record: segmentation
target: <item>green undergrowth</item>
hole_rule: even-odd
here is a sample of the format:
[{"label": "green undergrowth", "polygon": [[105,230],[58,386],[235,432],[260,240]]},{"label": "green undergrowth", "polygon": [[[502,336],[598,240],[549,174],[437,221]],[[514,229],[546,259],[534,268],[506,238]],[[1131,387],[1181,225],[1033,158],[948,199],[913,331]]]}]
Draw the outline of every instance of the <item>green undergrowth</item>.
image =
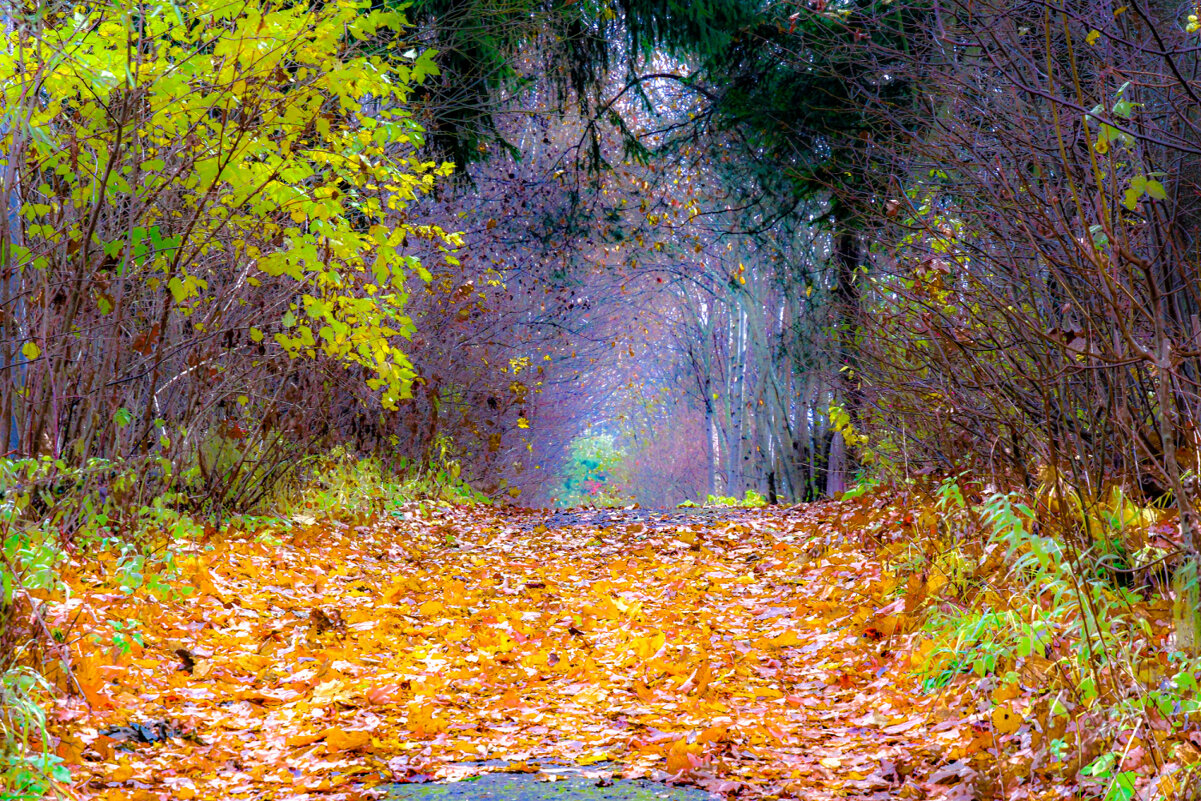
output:
[{"label": "green undergrowth", "polygon": [[703,503],[688,500],[678,504],[678,508],[719,507],[744,508],[760,508],[768,505],[767,500],[764,496],[752,490],[746,490],[742,499],[735,496],[726,496],[711,494],[707,495]]},{"label": "green undergrowth", "polygon": [[13,801],[20,799],[40,799],[53,791],[56,784],[68,781],[71,774],[59,757],[51,752],[44,711],[41,704],[51,688],[42,676],[31,668],[17,665],[0,673],[0,798]]},{"label": "green undergrowth", "polygon": [[395,512],[406,503],[417,501],[438,501],[456,504],[490,503],[490,499],[462,480],[458,463],[452,461],[434,465],[414,465],[402,459],[391,465],[376,457],[357,458],[340,451],[311,458],[295,483],[281,489],[268,506],[281,517],[301,516],[322,517],[359,517]]},{"label": "green undergrowth", "polygon": [[[195,591],[180,578],[179,556],[218,536],[248,536],[261,539],[285,537],[290,529],[327,520],[367,521],[386,515],[401,515],[407,507],[418,516],[432,505],[490,503],[489,499],[462,481],[456,464],[416,465],[400,461],[391,465],[376,457],[357,457],[339,449],[303,462],[292,478],[253,508],[213,513],[188,492],[187,485],[141,500],[137,472],[111,462],[94,461],[81,468],[48,458],[0,461],[0,781],[0,800],[41,798],[70,776],[58,757],[48,750],[42,702],[53,689],[43,676],[53,673],[64,634],[37,626],[39,604],[64,594],[60,573],[68,564],[106,578],[113,591],[129,595],[140,591],[163,600]],[[127,651],[140,639],[139,620],[111,620],[109,636],[113,647]]]},{"label": "green undergrowth", "polygon": [[[1091,522],[1078,510],[1049,502],[1045,487],[1033,495],[972,491],[964,477],[943,482],[933,493],[922,494],[910,487],[873,489],[862,501],[866,508],[880,497],[907,508],[905,514],[881,510],[871,528],[895,577],[908,617],[897,624],[918,635],[911,667],[925,690],[968,702],[989,735],[953,758],[966,760],[978,773],[977,785],[995,790],[1023,786],[1035,797],[1042,788],[1075,786],[1083,796],[1118,801],[1140,798],[1191,798],[1198,787],[1198,760],[1193,735],[1201,726],[1201,654],[1182,646],[1172,606],[1179,587],[1143,572],[1113,570],[1115,542],[1124,541],[1129,552],[1173,525],[1167,511],[1140,507],[1112,492],[1105,504],[1121,514],[1095,513]],[[1099,531],[1098,518],[1109,528]]]}]

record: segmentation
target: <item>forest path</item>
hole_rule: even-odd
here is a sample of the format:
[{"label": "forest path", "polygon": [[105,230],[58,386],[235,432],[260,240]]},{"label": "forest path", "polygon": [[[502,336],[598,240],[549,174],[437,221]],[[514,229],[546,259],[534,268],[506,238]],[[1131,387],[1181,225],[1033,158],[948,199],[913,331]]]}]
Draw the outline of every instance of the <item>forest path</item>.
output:
[{"label": "forest path", "polygon": [[[861,505],[828,503],[781,509],[558,512],[412,505],[401,513],[361,525],[313,522],[238,536],[214,535],[178,559],[182,581],[197,589],[188,595],[119,594],[101,580],[72,577],[75,599],[52,610],[51,624],[67,630],[75,643],[74,678],[88,699],[59,699],[52,715],[60,752],[73,764],[82,795],[112,798],[376,798],[391,785],[468,777],[497,768],[554,779],[553,764],[587,767],[603,785],[609,775],[679,782],[738,797],[895,798],[967,795],[954,764],[938,767],[958,730],[950,710],[918,691],[899,626],[899,582],[843,534],[864,522]],[[133,628],[141,644],[119,637]]]}]

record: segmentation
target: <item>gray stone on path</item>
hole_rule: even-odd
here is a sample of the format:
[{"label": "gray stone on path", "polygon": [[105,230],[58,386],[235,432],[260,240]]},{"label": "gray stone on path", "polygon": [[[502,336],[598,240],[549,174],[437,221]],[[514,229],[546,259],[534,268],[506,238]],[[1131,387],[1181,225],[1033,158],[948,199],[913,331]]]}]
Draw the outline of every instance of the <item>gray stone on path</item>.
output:
[{"label": "gray stone on path", "polygon": [[532,773],[492,773],[452,783],[408,784],[394,785],[387,796],[388,800],[410,799],[436,801],[709,801],[715,797],[697,788],[671,787],[664,784],[643,780],[614,780],[607,786],[598,786],[598,778],[575,771],[563,771],[558,781],[547,781]]}]

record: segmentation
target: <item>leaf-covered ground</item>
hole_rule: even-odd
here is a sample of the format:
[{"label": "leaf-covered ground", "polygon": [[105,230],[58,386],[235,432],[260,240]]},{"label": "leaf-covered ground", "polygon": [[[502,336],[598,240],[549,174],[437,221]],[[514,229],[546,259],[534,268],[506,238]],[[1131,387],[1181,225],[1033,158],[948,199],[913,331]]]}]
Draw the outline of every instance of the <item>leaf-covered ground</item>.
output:
[{"label": "leaf-covered ground", "polygon": [[196,588],[190,595],[121,594],[114,564],[105,576],[90,567],[69,577],[75,594],[46,621],[73,641],[73,680],[84,696],[61,698],[52,713],[60,753],[73,765],[79,795],[102,798],[362,798],[385,793],[387,784],[464,777],[485,761],[506,760],[512,770],[531,770],[549,758],[581,764],[615,763],[624,776],[672,780],[739,797],[937,797],[964,793],[952,755],[974,733],[942,699],[921,694],[908,666],[896,580],[836,532],[845,507],[833,503],[788,510],[573,514],[444,507],[361,526],[325,522],[237,535],[216,532],[179,559],[182,583]]}]

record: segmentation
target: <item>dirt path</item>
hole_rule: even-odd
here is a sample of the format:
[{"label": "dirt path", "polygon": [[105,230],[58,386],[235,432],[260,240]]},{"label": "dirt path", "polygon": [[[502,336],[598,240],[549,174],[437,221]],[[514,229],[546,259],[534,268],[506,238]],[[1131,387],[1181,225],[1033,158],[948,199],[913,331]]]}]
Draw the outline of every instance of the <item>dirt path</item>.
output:
[{"label": "dirt path", "polygon": [[947,727],[907,671],[902,641],[889,636],[897,584],[824,522],[837,506],[772,511],[555,513],[446,508],[367,526],[320,524],[232,539],[216,536],[179,559],[183,581],[197,590],[186,597],[125,596],[99,580],[72,577],[76,598],[55,608],[52,623],[75,641],[75,675],[88,699],[61,699],[53,713],[60,751],[75,767],[80,795],[109,798],[361,798],[385,792],[387,784],[462,777],[479,771],[480,760],[506,760],[512,769],[536,771],[541,760],[619,768],[623,776],[669,780],[739,797],[880,798],[966,796],[966,787],[941,762]]}]

